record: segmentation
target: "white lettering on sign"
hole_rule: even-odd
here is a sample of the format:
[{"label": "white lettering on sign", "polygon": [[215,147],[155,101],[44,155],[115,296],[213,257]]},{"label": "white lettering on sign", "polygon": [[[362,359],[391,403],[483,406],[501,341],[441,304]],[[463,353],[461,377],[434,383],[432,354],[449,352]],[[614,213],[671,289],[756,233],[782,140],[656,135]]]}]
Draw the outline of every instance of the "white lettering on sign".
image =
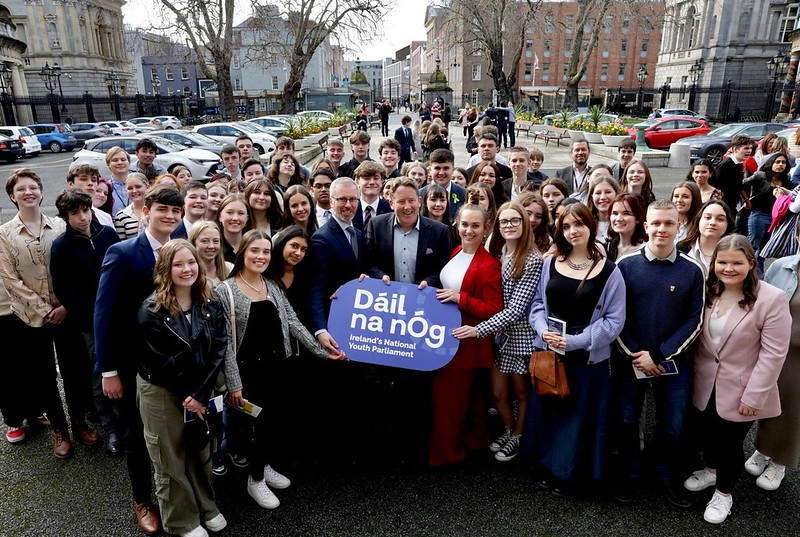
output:
[{"label": "white lettering on sign", "polygon": [[[424,311],[415,311],[414,316],[407,320],[400,318],[390,319],[389,334],[396,335],[409,335],[416,338],[423,338],[426,344],[433,349],[441,347],[445,339],[445,325],[430,324],[424,316]],[[407,315],[405,307],[405,296],[399,294],[382,292],[375,296],[369,290],[357,289],[355,295],[353,308],[359,310],[371,310],[377,313],[385,313],[397,315]],[[369,316],[365,313],[354,313],[351,318],[350,328],[370,331],[379,333],[383,332],[383,319],[376,315]]]}]

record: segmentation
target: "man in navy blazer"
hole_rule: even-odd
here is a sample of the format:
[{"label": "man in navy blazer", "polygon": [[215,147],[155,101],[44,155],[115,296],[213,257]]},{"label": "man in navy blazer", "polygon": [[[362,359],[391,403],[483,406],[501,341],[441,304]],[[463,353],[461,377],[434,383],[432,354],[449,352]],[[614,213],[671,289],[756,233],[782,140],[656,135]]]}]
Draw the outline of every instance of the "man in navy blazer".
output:
[{"label": "man in navy blazer", "polygon": [[399,168],[406,162],[411,162],[413,159],[413,153],[417,151],[414,140],[413,133],[411,129],[412,118],[408,115],[404,115],[401,120],[402,126],[396,129],[394,135],[394,139],[401,145]]},{"label": "man in navy blazer", "polygon": [[563,180],[567,185],[570,194],[583,191],[584,187],[588,188],[588,178],[592,168],[588,164],[588,159],[590,155],[590,146],[588,142],[584,140],[572,141],[570,156],[572,160],[572,164],[556,171],[555,177]]},{"label": "man in navy blazer", "polygon": [[179,224],[184,201],[182,195],[171,186],[154,187],[146,196],[143,214],[149,221],[148,228],[136,237],[111,246],[107,252],[102,265],[95,308],[94,329],[97,367],[102,375],[103,394],[119,403],[119,424],[123,431],[123,440],[139,526],[145,533],[154,534],[160,532],[160,522],[151,502],[151,485],[150,462],[144,438],[143,427],[136,403],[136,379],[142,347],[138,331],[137,316],[142,303],[154,290],[153,276],[158,248],[170,240],[170,235]]},{"label": "man in navy blazer", "polygon": [[356,169],[354,173],[354,179],[360,191],[360,200],[353,218],[353,226],[362,231],[366,231],[365,220],[365,213],[370,212],[370,218],[384,214],[391,213],[392,209],[389,203],[381,197],[382,188],[385,169],[383,165],[374,161],[364,161]]},{"label": "man in navy blazer", "polygon": [[[431,153],[430,160],[430,172],[435,182],[445,188],[448,192],[448,198],[449,212],[451,221],[455,221],[456,216],[460,208],[466,201],[467,193],[466,189],[457,184],[452,181],[455,157],[453,152],[448,149],[436,149]],[[428,186],[420,190],[419,195],[423,198]]]}]

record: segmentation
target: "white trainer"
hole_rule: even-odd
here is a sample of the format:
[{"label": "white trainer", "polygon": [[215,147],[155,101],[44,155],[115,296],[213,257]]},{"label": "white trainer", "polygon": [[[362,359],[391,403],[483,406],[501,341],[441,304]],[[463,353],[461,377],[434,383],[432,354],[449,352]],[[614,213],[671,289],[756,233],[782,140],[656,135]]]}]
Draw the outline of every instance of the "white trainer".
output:
[{"label": "white trainer", "polygon": [[785,476],[786,467],[783,465],[779,465],[770,460],[766,469],[758,478],[756,481],[757,486],[764,490],[773,491],[779,488]]},{"label": "white trainer", "polygon": [[744,467],[747,473],[754,476],[760,476],[765,470],[770,460],[770,458],[764,455],[757,450],[756,450],[745,463]]},{"label": "white trainer", "polygon": [[731,495],[725,496],[716,491],[708,503],[704,513],[704,520],[713,524],[719,524],[725,521],[730,512],[733,503]]},{"label": "white trainer", "polygon": [[275,470],[270,465],[266,465],[264,471],[264,478],[269,487],[276,489],[286,489],[291,485],[291,481],[286,477]]},{"label": "white trainer", "polygon": [[220,512],[219,514],[205,522],[205,526],[209,531],[214,532],[218,532],[222,530],[227,526],[227,522],[223,515]]},{"label": "white trainer", "polygon": [[713,473],[704,468],[704,469],[694,472],[684,483],[684,487],[688,490],[694,492],[700,491],[716,485],[717,479],[716,473]]},{"label": "white trainer", "polygon": [[256,502],[260,506],[267,509],[275,509],[280,505],[280,501],[268,487],[265,480],[255,481],[248,475],[247,492]]},{"label": "white trainer", "polygon": [[182,533],[180,537],[209,537],[205,529],[201,526],[197,526],[197,527],[190,531],[186,533]]}]

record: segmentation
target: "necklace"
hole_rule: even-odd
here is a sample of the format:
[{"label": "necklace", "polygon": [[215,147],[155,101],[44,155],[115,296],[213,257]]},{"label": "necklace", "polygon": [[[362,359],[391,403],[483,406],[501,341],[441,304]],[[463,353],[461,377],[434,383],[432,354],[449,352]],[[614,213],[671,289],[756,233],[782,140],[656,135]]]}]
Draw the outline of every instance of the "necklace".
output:
[{"label": "necklace", "polygon": [[590,266],[592,261],[588,260],[584,263],[575,263],[568,259],[567,260],[567,264],[570,269],[579,271],[587,268]]},{"label": "necklace", "polygon": [[261,294],[264,290],[264,282],[262,278],[261,282],[262,284],[260,288],[255,287],[245,280],[243,276],[239,275],[240,280],[251,289],[255,292],[259,294]]}]

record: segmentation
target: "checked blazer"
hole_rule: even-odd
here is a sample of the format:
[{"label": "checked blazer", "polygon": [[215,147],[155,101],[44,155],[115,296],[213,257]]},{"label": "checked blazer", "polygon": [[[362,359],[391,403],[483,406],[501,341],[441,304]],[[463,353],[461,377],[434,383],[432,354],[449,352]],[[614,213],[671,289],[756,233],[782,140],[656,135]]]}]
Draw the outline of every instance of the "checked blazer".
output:
[{"label": "checked blazer", "polygon": [[478,337],[484,337],[501,330],[508,339],[501,351],[501,354],[511,356],[529,356],[534,350],[534,332],[528,319],[531,305],[539,283],[543,262],[538,251],[532,249],[528,255],[522,275],[518,280],[512,278],[512,264],[510,260],[503,265],[502,272],[503,309],[492,317],[476,326]]}]

